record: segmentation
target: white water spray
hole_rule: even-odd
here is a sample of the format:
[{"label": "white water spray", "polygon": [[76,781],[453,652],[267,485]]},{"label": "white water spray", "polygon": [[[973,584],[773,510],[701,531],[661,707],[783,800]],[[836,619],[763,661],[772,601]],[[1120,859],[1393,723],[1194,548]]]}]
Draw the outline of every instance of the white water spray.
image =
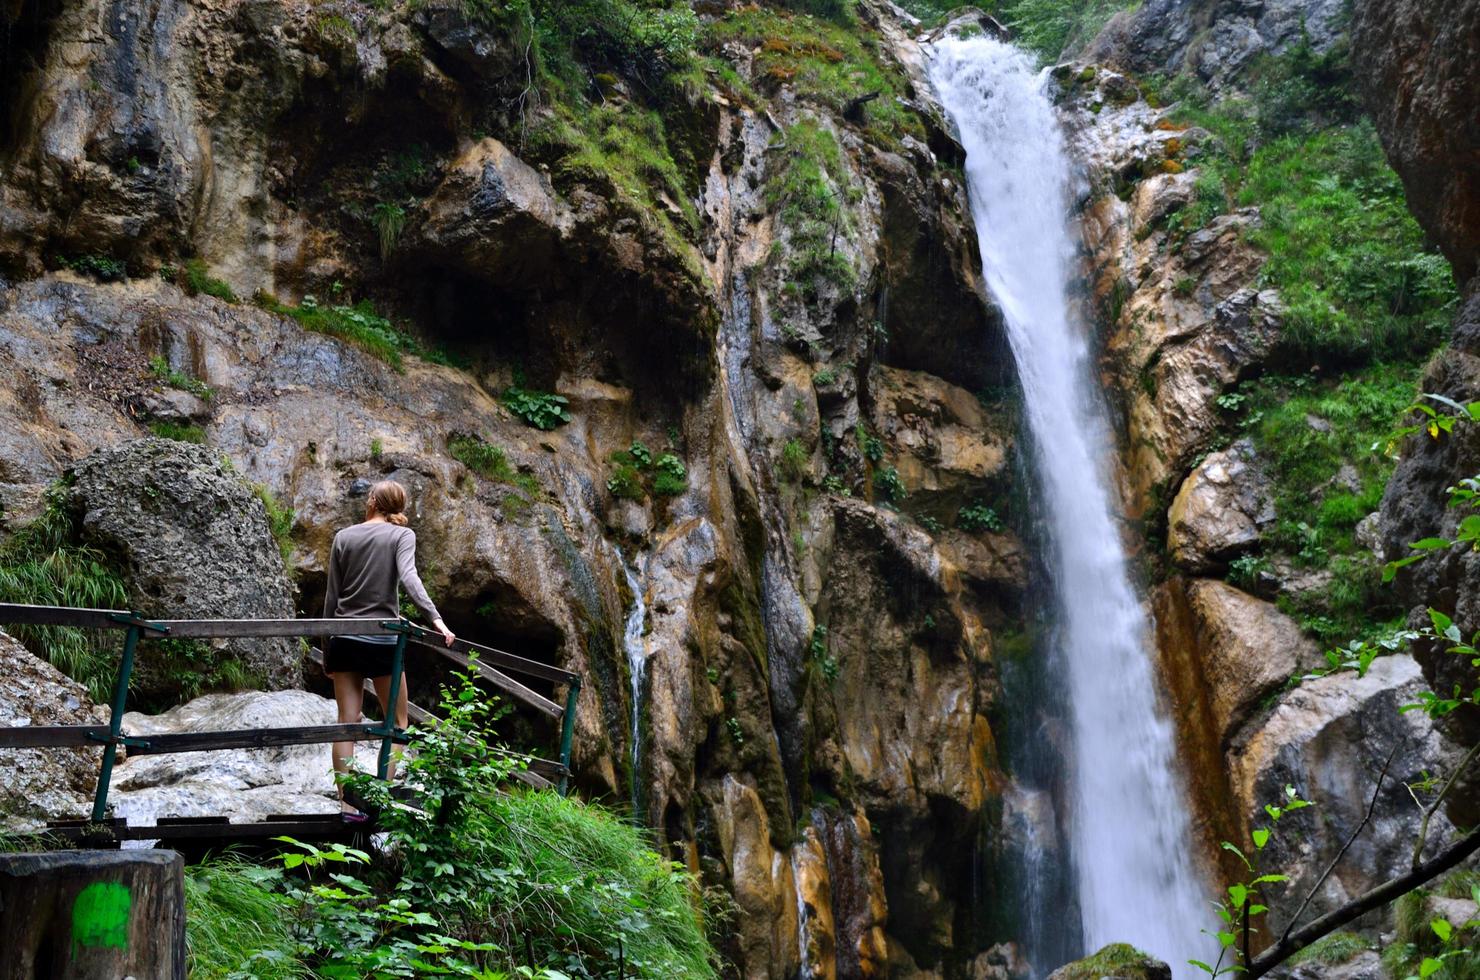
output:
[{"label": "white water spray", "polygon": [[1060,604],[1058,645],[1064,669],[1073,739],[1071,840],[1086,953],[1113,941],[1131,943],[1169,962],[1178,976],[1190,975],[1188,957],[1207,958],[1207,896],[1194,869],[1193,841],[1176,763],[1172,725],[1158,711],[1146,620],[1128,575],[1099,448],[1111,445],[1105,410],[1091,383],[1093,364],[1067,296],[1075,250],[1069,229],[1070,175],[1064,140],[1040,75],[1019,50],[991,38],[944,39],[935,48],[930,74],[967,150],[966,172],[987,285],[1002,311],[1020,377],[1052,548],[1050,563]]},{"label": "white water spray", "polygon": [[647,609],[642,576],[635,564],[629,564],[619,548],[613,547],[633,598],[624,628],[623,648],[628,660],[631,689],[631,720],[630,724],[632,781],[631,792],[635,816],[640,816],[642,776],[641,771],[641,717],[647,661],[647,652],[643,634]]}]

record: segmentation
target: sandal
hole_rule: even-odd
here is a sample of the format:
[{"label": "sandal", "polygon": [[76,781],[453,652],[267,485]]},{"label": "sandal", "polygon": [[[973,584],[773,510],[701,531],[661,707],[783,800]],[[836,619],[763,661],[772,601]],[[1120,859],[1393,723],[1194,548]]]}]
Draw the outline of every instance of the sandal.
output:
[{"label": "sandal", "polygon": [[344,823],[355,825],[364,824],[369,822],[369,816],[363,812],[357,809],[346,809],[341,811],[341,818]]}]

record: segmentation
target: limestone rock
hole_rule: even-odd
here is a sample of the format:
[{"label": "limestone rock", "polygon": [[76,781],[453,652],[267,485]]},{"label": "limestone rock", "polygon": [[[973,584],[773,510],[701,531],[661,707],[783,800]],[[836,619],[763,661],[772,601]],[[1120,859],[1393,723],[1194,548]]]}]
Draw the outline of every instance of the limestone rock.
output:
[{"label": "limestone rock", "polygon": [[1119,943],[1106,946],[1094,954],[1059,968],[1049,975],[1048,980],[1144,980],[1170,980],[1172,973],[1168,965],[1126,944]]},{"label": "limestone rock", "polygon": [[1316,51],[1329,50],[1343,34],[1345,9],[1342,0],[1270,0],[1254,3],[1237,0],[1154,0],[1113,17],[1084,53],[1088,60],[1105,61],[1139,74],[1191,72],[1215,87],[1241,83],[1243,71],[1261,54],[1278,54],[1307,39]]},{"label": "limestone rock", "polygon": [[[114,769],[109,798],[116,816],[147,825],[164,816],[229,816],[233,822],[257,822],[274,813],[333,813],[339,809],[327,745],[303,745],[260,749],[238,749],[132,757]],[[324,725],[338,722],[335,702],[302,690],[207,695],[158,715],[125,714],[124,732],[137,737],[203,731]],[[365,770],[374,772],[378,742],[356,743],[356,763]]]},{"label": "limestone rock", "polygon": [[[119,559],[132,604],[157,618],[290,619],[295,615],[294,592],[268,524],[265,507],[242,478],[226,468],[219,453],[205,447],[164,439],[142,439],[93,453],[74,468],[69,505],[78,513],[83,537]],[[302,680],[297,644],[285,639],[258,639],[231,642],[244,664],[273,687],[297,686]]]},{"label": "limestone rock", "polygon": [[1252,442],[1244,438],[1226,450],[1211,454],[1187,477],[1174,499],[1168,515],[1168,545],[1174,561],[1188,572],[1203,573],[1217,570],[1233,558],[1256,547],[1263,532],[1275,519],[1271,480],[1255,454]]},{"label": "limestone rock", "polygon": [[1316,959],[1307,960],[1287,969],[1278,968],[1270,976],[1287,977],[1291,980],[1386,980],[1388,973],[1383,967],[1378,950],[1368,949],[1360,952],[1344,962],[1335,964],[1324,963]]},{"label": "limestone rock", "polygon": [[[85,816],[90,810],[102,753],[95,749],[0,749],[0,824],[10,831],[39,829],[47,819]],[[0,726],[108,724],[107,712],[92,702],[85,688],[35,656],[10,636],[0,631],[0,668],[6,680],[0,687]]]},{"label": "limestone rock", "polygon": [[1195,703],[1203,702],[1209,715],[1215,744],[1226,748],[1263,699],[1281,687],[1298,669],[1311,667],[1320,656],[1314,644],[1304,636],[1299,626],[1275,606],[1218,580],[1173,578],[1157,588],[1153,599],[1158,631],[1158,646],[1170,672],[1184,675],[1185,680],[1174,681],[1179,710],[1195,714]]},{"label": "limestone rock", "polygon": [[[1262,805],[1280,800],[1287,784],[1316,805],[1285,816],[1264,853],[1265,865],[1292,875],[1289,884],[1271,894],[1271,928],[1283,928],[1283,917],[1290,914],[1364,817],[1385,760],[1396,748],[1371,821],[1317,893],[1308,915],[1318,915],[1408,868],[1420,816],[1405,786],[1429,772],[1446,771],[1456,756],[1424,711],[1399,711],[1425,688],[1418,663],[1404,654],[1379,657],[1362,679],[1341,673],[1303,683],[1284,695],[1270,716],[1230,751],[1228,760],[1233,792],[1246,822],[1239,839],[1247,839],[1249,825],[1263,825]],[[1431,824],[1427,854],[1439,847],[1454,831],[1441,813]]]},{"label": "limestone rock", "polygon": [[1480,269],[1480,176],[1474,163],[1480,144],[1480,122],[1474,108],[1480,101],[1480,78],[1472,68],[1480,59],[1480,3],[1470,0],[1434,3],[1423,0],[1360,0],[1355,4],[1351,31],[1354,63],[1364,66],[1356,75],[1391,163],[1403,179],[1409,206],[1452,263],[1456,281],[1465,285]]}]

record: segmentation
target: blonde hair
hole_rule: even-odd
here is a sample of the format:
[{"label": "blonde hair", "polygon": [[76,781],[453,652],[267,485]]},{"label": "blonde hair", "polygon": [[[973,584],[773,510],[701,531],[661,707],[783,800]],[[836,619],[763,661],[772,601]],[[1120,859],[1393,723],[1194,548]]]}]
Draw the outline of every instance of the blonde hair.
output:
[{"label": "blonde hair", "polygon": [[390,523],[400,526],[407,526],[408,519],[404,512],[408,498],[406,489],[398,482],[391,480],[379,481],[370,489],[367,504],[367,517],[378,515]]}]

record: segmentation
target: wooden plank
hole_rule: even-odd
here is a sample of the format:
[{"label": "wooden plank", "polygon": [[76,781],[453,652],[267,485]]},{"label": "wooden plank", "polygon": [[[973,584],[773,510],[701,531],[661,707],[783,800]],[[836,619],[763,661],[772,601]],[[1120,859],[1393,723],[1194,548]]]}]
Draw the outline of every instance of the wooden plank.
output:
[{"label": "wooden plank", "polygon": [[432,647],[441,651],[455,651],[462,654],[477,653],[480,661],[513,672],[541,678],[557,683],[568,684],[579,679],[579,675],[548,664],[515,655],[494,648],[457,638],[451,647],[447,646],[440,634],[412,623],[411,640],[422,645]]},{"label": "wooden plank", "polygon": [[55,748],[102,747],[97,738],[108,739],[110,729],[105,725],[87,726],[25,726],[0,728],[0,748]]},{"label": "wooden plank", "polygon": [[124,625],[116,622],[111,616],[132,616],[129,610],[119,610],[46,606],[0,603],[0,625],[52,625],[99,629],[124,629]]},{"label": "wooden plank", "polygon": [[342,619],[264,619],[242,620],[159,620],[159,624],[168,628],[170,636],[183,638],[296,637],[344,635],[376,635],[393,634],[398,631],[381,626],[386,620],[376,618],[346,618]]},{"label": "wooden plank", "polygon": [[[245,748],[262,748],[310,744],[321,744],[339,741],[375,741],[384,737],[369,725],[361,723],[250,730],[234,730],[164,734],[141,736],[148,744],[128,747],[129,754],[135,756]],[[396,736],[396,741],[406,743],[406,736]]]}]

